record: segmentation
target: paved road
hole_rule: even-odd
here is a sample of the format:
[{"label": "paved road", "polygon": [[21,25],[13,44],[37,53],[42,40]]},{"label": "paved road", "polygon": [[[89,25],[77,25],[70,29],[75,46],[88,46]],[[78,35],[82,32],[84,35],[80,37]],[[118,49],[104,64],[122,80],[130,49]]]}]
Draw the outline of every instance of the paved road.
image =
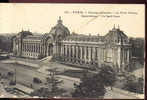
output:
[{"label": "paved road", "polygon": [[15,68],[16,70],[16,81],[22,83],[29,84],[27,85],[33,84],[33,78],[36,77],[40,78],[42,81],[45,81],[45,77],[47,77],[45,75],[40,73],[36,71],[31,68],[27,67],[29,68],[26,67],[26,69],[23,65],[23,67],[20,65],[6,64],[4,64],[0,62],[0,73],[5,74],[7,74],[7,72],[12,71],[14,72]]},{"label": "paved road", "polygon": [[[42,80],[43,84],[46,80],[47,75],[39,72],[38,73],[37,69],[33,69],[29,67],[25,67],[20,65],[9,64],[5,64],[1,62],[0,63],[0,73],[5,74],[6,74],[10,71],[14,71],[16,68],[16,80],[17,82],[26,84],[30,86],[30,84],[32,84],[34,85],[35,90],[36,88],[40,88],[38,87],[44,84],[37,85],[37,84],[33,84],[33,83],[33,78],[36,77],[37,77]],[[63,88],[69,91],[69,92],[73,91],[73,82],[69,80],[64,80],[64,84],[63,82],[62,87]]]},{"label": "paved road", "polygon": [[[25,67],[20,65],[9,64],[5,64],[1,62],[0,63],[0,73],[5,74],[7,74],[7,72],[12,71],[14,71],[16,68],[17,82],[19,82],[24,83],[29,85],[32,84],[34,85],[33,83],[33,77],[37,77],[41,79],[44,83],[46,80],[46,74],[41,73],[36,70],[38,69],[34,69],[29,67]],[[117,91],[107,91],[106,96],[105,94],[105,98],[133,98],[130,96],[125,94],[125,95],[119,90],[117,88]],[[66,89],[67,90],[69,91],[67,92],[72,92],[73,90],[73,81],[68,80],[64,80],[64,83],[62,84],[62,88]],[[39,87],[41,85],[35,85],[35,86],[35,87]]]},{"label": "paved road", "polygon": [[105,94],[104,99],[139,99],[139,95],[134,93],[133,94],[129,92],[125,91],[121,89],[115,88],[113,86],[113,90],[107,89],[106,88],[107,92]]}]

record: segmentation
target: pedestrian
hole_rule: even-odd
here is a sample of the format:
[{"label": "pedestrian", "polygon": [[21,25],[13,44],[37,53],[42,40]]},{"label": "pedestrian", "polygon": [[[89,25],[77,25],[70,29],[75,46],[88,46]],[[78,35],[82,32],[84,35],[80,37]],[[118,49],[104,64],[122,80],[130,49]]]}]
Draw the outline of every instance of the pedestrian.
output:
[{"label": "pedestrian", "polygon": [[33,88],[33,85],[31,83],[30,87]]}]

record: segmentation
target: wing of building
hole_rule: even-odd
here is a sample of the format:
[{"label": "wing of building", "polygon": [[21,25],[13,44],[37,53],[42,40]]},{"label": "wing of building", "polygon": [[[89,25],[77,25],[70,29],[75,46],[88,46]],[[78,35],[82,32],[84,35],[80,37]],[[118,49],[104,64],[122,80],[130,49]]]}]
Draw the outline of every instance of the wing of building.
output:
[{"label": "wing of building", "polygon": [[90,66],[93,65],[97,67],[101,67],[102,64],[108,64],[114,66],[118,71],[123,70],[127,67],[130,62],[131,58],[131,45],[128,38],[124,33],[123,31],[118,28],[115,28],[115,26],[104,36],[95,35],[91,35],[71,34],[67,27],[64,26],[62,21],[60,17],[58,21],[57,20],[57,25],[51,28],[50,32],[42,35],[35,35],[35,33],[32,33],[28,31],[23,31],[23,30],[16,35],[13,39],[13,52],[15,56],[40,59],[49,56],[51,56],[57,60],[61,62],[66,63],[82,65],[86,65]]}]

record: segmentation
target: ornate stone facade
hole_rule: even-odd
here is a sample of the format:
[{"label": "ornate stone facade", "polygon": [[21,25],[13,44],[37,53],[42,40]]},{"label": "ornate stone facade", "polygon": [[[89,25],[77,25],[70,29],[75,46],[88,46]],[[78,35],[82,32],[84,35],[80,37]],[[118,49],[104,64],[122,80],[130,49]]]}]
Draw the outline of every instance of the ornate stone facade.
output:
[{"label": "ornate stone facade", "polygon": [[38,59],[39,58],[43,58],[49,56],[53,56],[57,60],[63,62],[67,62],[72,64],[87,65],[92,65],[96,66],[101,67],[102,64],[108,64],[117,67],[118,70],[123,70],[130,63],[131,57],[131,45],[128,38],[119,28],[115,28],[115,27],[111,30],[104,36],[100,36],[98,35],[94,36],[88,35],[70,34],[68,28],[63,25],[60,17],[56,26],[52,28],[50,32],[43,35],[32,35],[36,33],[32,33],[28,31],[21,31],[13,40],[13,49],[14,55],[21,57],[34,58]]}]

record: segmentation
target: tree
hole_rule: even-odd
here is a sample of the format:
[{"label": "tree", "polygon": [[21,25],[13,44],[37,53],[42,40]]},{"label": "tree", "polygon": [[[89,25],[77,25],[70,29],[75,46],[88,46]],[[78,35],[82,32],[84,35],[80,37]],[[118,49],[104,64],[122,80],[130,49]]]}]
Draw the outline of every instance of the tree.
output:
[{"label": "tree", "polygon": [[54,69],[50,70],[50,77],[47,77],[47,86],[50,87],[51,91],[51,95],[54,97],[55,96],[60,96],[66,91],[64,90],[59,88],[59,85],[63,83],[63,81],[62,80],[58,80],[55,75],[56,75],[58,71],[57,70],[55,67]]},{"label": "tree", "polygon": [[46,78],[46,80],[45,87],[43,87],[31,93],[32,96],[47,97],[54,97],[63,96],[63,93],[66,92],[64,89],[59,88],[59,85],[63,83],[63,81],[62,80],[58,80],[56,76],[56,71],[57,73],[56,69],[52,69],[51,71],[50,69],[50,76]]},{"label": "tree", "polygon": [[113,68],[107,65],[103,65],[105,66],[102,66],[98,75],[103,79],[103,82],[105,86],[110,86],[112,91],[112,86],[113,86],[116,80],[116,73]]},{"label": "tree", "polygon": [[72,97],[81,98],[103,98],[104,94],[105,96],[105,91],[106,91],[104,86],[101,80],[102,80],[100,76],[94,75],[95,76],[91,77],[84,76],[82,80],[81,79],[81,83],[79,85],[75,84],[74,87],[75,85],[75,90],[72,94]]}]

